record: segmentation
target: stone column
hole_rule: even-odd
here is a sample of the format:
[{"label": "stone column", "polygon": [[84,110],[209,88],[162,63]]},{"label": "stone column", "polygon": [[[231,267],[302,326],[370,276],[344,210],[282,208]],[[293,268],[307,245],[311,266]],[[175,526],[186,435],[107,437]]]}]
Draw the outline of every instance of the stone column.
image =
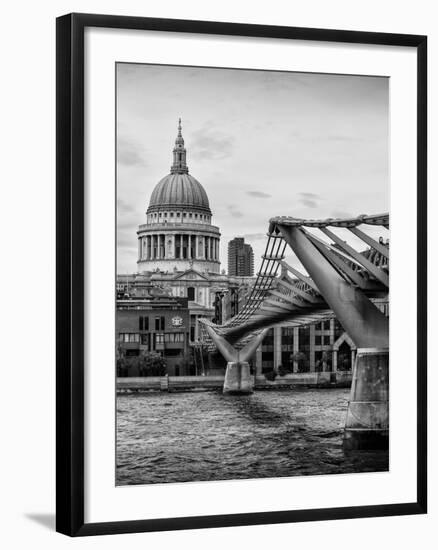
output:
[{"label": "stone column", "polygon": [[204,238],[204,247],[205,259],[208,260],[209,258],[209,238],[210,237],[206,236]]},{"label": "stone column", "polygon": [[332,371],[336,373],[337,372],[338,354],[338,350],[333,350],[332,353]]},{"label": "stone column", "polygon": [[176,258],[176,245],[178,241],[178,235],[176,232],[173,236],[173,257]]},{"label": "stone column", "polygon": [[[296,354],[299,352],[299,328],[294,326],[293,331],[293,353]],[[294,360],[293,365],[293,373],[298,372],[298,361]]]},{"label": "stone column", "polygon": [[351,362],[352,370],[355,362],[355,350],[353,349],[351,349]]},{"label": "stone column", "polygon": [[187,255],[188,259],[192,259],[191,250],[191,244],[192,236],[190,233],[187,237],[188,245]]},{"label": "stone column", "polygon": [[172,234],[167,234],[166,237],[166,258],[171,260],[174,256],[174,245],[175,247],[174,240],[174,235]]},{"label": "stone column", "polygon": [[309,354],[310,372],[315,372],[315,325],[310,325],[309,330],[310,328],[309,341],[310,347]]},{"label": "stone column", "polygon": [[282,361],[281,347],[282,333],[281,326],[275,326],[274,329],[274,371],[278,373],[278,368]]},{"label": "stone column", "polygon": [[256,376],[261,376],[262,374],[262,344],[260,344],[256,351]]}]

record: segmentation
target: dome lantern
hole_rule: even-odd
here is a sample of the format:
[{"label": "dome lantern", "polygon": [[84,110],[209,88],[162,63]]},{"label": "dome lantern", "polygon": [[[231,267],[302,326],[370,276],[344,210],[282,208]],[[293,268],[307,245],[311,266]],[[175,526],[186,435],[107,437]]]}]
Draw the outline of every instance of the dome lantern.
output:
[{"label": "dome lantern", "polygon": [[173,150],[173,164],[171,167],[171,172],[172,174],[176,173],[181,174],[188,174],[188,167],[186,161],[186,150],[184,146],[184,140],[182,136],[181,118],[179,118],[178,130],[178,134],[175,142],[175,146]]}]

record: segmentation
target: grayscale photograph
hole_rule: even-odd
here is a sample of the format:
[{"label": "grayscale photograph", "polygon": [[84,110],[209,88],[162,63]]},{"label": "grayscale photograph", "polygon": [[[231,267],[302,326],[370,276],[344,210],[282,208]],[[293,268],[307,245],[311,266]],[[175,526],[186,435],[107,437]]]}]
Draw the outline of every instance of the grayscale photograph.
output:
[{"label": "grayscale photograph", "polygon": [[243,69],[116,63],[116,217],[117,243],[115,272],[116,486],[320,475],[348,475],[389,471],[389,78],[372,76],[283,72]]}]

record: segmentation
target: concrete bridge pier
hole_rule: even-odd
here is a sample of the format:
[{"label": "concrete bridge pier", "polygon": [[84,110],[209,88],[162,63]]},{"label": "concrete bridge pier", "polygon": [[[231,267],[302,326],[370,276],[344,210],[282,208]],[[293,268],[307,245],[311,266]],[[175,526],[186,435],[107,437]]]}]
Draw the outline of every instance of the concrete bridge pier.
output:
[{"label": "concrete bridge pier", "polygon": [[354,366],[351,390],[344,433],[344,440],[343,444],[345,450],[381,449],[387,449],[389,444],[389,391],[389,350],[385,348],[359,348]]},{"label": "concrete bridge pier", "polygon": [[223,391],[224,394],[240,395],[253,393],[254,389],[254,383],[253,376],[251,376],[249,363],[245,361],[241,362],[236,362],[228,362],[226,370]]},{"label": "concrete bridge pier", "polygon": [[257,334],[241,349],[236,349],[221,335],[215,332],[212,326],[207,325],[205,327],[216,346],[223,356],[227,361],[227,365],[224,382],[223,393],[236,395],[253,393],[254,387],[254,380],[250,373],[250,368],[248,360],[254,354],[261,343],[269,328],[263,329]]}]

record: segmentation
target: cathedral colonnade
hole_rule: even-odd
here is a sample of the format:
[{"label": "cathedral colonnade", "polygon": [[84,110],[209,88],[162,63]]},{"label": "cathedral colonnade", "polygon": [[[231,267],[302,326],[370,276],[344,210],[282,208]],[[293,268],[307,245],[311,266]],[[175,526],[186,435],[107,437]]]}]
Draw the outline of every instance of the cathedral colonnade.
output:
[{"label": "cathedral colonnade", "polygon": [[164,259],[196,259],[212,261],[219,261],[219,248],[220,238],[209,235],[200,235],[199,232],[193,233],[170,233],[156,232],[145,235],[140,235],[138,239],[138,261],[144,261]]}]

